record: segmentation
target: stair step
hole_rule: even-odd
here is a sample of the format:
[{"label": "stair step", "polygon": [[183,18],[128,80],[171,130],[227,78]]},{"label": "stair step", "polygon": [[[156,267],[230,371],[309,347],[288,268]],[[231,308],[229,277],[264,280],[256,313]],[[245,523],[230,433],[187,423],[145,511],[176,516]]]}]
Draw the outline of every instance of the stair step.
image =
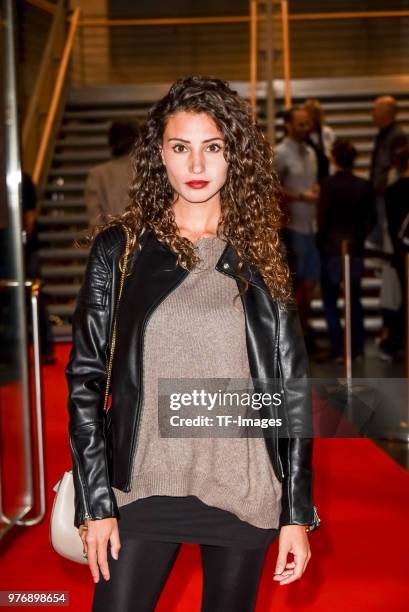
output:
[{"label": "stair step", "polygon": [[68,123],[64,121],[60,128],[60,133],[100,133],[106,136],[110,127],[110,122],[81,123],[75,122],[70,122]]},{"label": "stair step", "polygon": [[75,177],[77,176],[86,177],[94,166],[94,164],[84,165],[80,166],[68,165],[57,168],[52,168],[49,172],[49,176],[54,178],[55,177]]},{"label": "stair step", "polygon": [[54,261],[57,260],[65,260],[78,259],[87,260],[89,253],[89,249],[81,248],[51,248],[47,249],[39,249],[39,257],[41,261],[45,261],[50,260]]},{"label": "stair step", "polygon": [[74,148],[79,148],[100,147],[109,148],[108,139],[106,136],[78,137],[70,137],[57,139],[56,146],[59,148],[71,147]]},{"label": "stair step", "polygon": [[[48,304],[48,311],[50,315],[59,316],[57,317],[63,318],[68,317],[72,317],[75,307],[75,303],[73,304]],[[53,329],[57,328],[59,326],[54,326]]]},{"label": "stair step", "polygon": [[365,290],[380,289],[381,285],[381,278],[373,277],[363,277],[361,280],[361,289]]},{"label": "stair step", "polygon": [[364,260],[364,269],[369,270],[371,270],[375,272],[379,271],[380,273],[381,269],[380,260],[375,258],[369,257],[365,257]]},{"label": "stair step", "polygon": [[111,157],[107,151],[95,149],[91,149],[86,151],[76,151],[59,153],[55,153],[53,157],[54,162],[64,163],[68,162],[85,161],[91,164],[94,160],[102,162],[111,160]]},{"label": "stair step", "polygon": [[83,198],[63,198],[61,199],[49,199],[41,200],[40,205],[40,209],[59,209],[63,210],[66,208],[85,208],[85,202]]},{"label": "stair step", "polygon": [[[368,113],[370,113],[372,109],[373,105],[372,97],[370,100],[352,101],[353,100],[337,101],[328,101],[324,100],[322,103],[322,106],[327,116],[330,113],[337,111],[343,111],[347,112],[352,111],[368,110]],[[398,101],[398,105],[401,110],[405,109],[409,109],[409,101],[404,99]]]},{"label": "stair step", "polygon": [[[371,114],[371,108],[368,113],[360,113],[356,112],[352,114],[353,113],[333,113],[329,118],[327,115],[327,120],[329,125],[334,126],[348,125],[363,124],[367,124],[373,127],[373,120]],[[400,123],[409,122],[409,113],[405,111],[399,111],[399,119]]]},{"label": "stair step", "polygon": [[148,106],[144,109],[125,109],[121,108],[113,109],[98,109],[93,108],[81,110],[69,110],[64,113],[64,118],[70,120],[91,120],[100,119],[107,120],[129,118],[127,119],[138,121],[145,119],[148,111]]},{"label": "stair step", "polygon": [[60,231],[48,231],[38,232],[38,238],[40,242],[68,242],[72,243],[75,241],[85,236],[85,232],[73,231],[67,231],[64,230]]},{"label": "stair step", "polygon": [[63,225],[88,225],[88,217],[86,213],[70,214],[57,211],[62,214],[56,214],[40,215],[38,218],[38,222],[40,226]]},{"label": "stair step", "polygon": [[[381,316],[364,316],[364,327],[365,331],[369,332],[373,332],[380,331],[383,325],[383,321]],[[309,319],[309,324],[312,329],[317,332],[327,332],[327,325],[326,321],[324,317],[315,317]],[[341,323],[343,326],[343,318],[341,318]]]},{"label": "stair step", "polygon": [[[366,126],[351,126],[349,123],[346,127],[340,126],[335,126],[330,125],[334,128],[335,137],[339,137],[348,138],[354,141],[363,139],[373,141],[376,135],[377,131],[375,127],[370,125]],[[276,134],[278,142],[284,136],[283,123],[278,121],[276,123]],[[261,117],[258,122],[265,131],[267,122],[266,118]]]},{"label": "stair step", "polygon": [[83,192],[85,183],[83,182],[64,182],[60,184],[54,184],[48,183],[46,186],[45,191],[48,193],[52,192],[57,193],[71,193],[77,191]]},{"label": "stair step", "polygon": [[61,266],[55,265],[45,265],[41,267],[41,276],[45,279],[67,278],[71,278],[78,277],[83,278],[85,270],[85,265],[65,265]]},{"label": "stair step", "polygon": [[61,297],[76,298],[78,294],[80,288],[80,284],[50,284],[46,283],[43,287],[43,293],[49,296],[56,297]]},{"label": "stair step", "polygon": [[346,127],[337,127],[334,131],[337,137],[349,138],[352,140],[365,139],[369,139],[372,141],[375,137],[377,132],[375,127],[360,128]]},{"label": "stair step", "polygon": [[[379,297],[361,296],[361,303],[364,311],[372,310],[379,311],[380,306],[380,302]],[[323,302],[321,298],[316,298],[311,301],[311,310],[315,312],[323,312]],[[337,300],[337,305],[339,309],[344,309],[344,300],[342,297]]]},{"label": "stair step", "polygon": [[57,342],[72,342],[72,326],[69,324],[65,324],[63,325],[53,326],[53,334]]}]

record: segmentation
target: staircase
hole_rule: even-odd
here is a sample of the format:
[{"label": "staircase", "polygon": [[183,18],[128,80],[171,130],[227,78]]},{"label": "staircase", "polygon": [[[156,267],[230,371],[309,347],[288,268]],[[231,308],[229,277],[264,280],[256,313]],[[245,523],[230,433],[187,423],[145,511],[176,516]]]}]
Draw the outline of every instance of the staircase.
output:
[{"label": "staircase", "polygon": [[[87,174],[91,167],[110,158],[107,135],[111,120],[127,117],[143,121],[151,104],[167,90],[167,86],[121,87],[75,90],[70,94],[57,140],[44,197],[40,204],[39,229],[39,239],[42,245],[40,255],[44,292],[47,296],[56,341],[71,341],[71,318],[84,271],[88,250],[74,247],[73,241],[81,238],[87,228],[87,218],[84,201],[84,187]],[[334,89],[328,81],[326,94],[315,95],[321,99],[326,115],[327,123],[333,127],[337,135],[352,138],[359,152],[356,168],[358,175],[367,176],[373,139],[376,132],[371,120],[371,105],[374,95],[354,89],[353,93],[330,95]],[[362,300],[365,316],[365,328],[370,332],[379,331],[381,324],[379,304],[380,272],[379,261],[365,260],[365,276],[362,282]],[[323,316],[321,298],[313,299],[311,326],[318,332],[325,332],[326,326]],[[409,96],[397,93],[401,110],[399,120],[409,134]],[[309,82],[311,91],[298,99],[295,91],[294,104],[308,97],[314,96],[314,82]],[[260,122],[265,125],[265,115],[262,100],[259,104]],[[282,135],[282,122],[277,119],[277,133],[279,139]],[[277,104],[278,109],[283,102],[278,99]],[[374,91],[384,91],[381,86]]]}]

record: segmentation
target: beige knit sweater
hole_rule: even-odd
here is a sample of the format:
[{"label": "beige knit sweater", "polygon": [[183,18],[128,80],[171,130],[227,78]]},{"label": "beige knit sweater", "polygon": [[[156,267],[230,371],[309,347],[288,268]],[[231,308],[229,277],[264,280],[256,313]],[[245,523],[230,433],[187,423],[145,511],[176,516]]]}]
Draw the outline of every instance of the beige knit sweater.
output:
[{"label": "beige knit sweater", "polygon": [[154,495],[182,496],[195,495],[205,503],[234,513],[240,519],[262,528],[278,528],[281,505],[282,488],[274,473],[263,437],[247,437],[165,438],[160,436],[158,424],[158,378],[229,378],[251,380],[246,345],[244,312],[240,298],[233,301],[238,292],[236,281],[216,270],[215,266],[225,246],[225,242],[220,237],[203,237],[195,243],[201,262],[163,302],[152,313],[145,330],[143,370],[144,399],[133,466],[131,491],[127,493],[113,488],[119,507],[141,498]]}]

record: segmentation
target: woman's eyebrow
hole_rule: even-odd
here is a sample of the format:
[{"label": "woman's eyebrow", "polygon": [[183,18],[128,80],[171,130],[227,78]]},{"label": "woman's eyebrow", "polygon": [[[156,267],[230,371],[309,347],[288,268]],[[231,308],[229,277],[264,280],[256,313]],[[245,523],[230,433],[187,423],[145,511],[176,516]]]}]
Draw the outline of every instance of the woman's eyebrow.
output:
[{"label": "woman's eyebrow", "polygon": [[[189,145],[190,141],[182,138],[170,137],[172,138],[168,138],[168,141],[175,140],[187,143],[188,143]],[[225,140],[221,137],[215,137],[207,139],[201,142],[206,143],[213,141],[214,140]]]}]

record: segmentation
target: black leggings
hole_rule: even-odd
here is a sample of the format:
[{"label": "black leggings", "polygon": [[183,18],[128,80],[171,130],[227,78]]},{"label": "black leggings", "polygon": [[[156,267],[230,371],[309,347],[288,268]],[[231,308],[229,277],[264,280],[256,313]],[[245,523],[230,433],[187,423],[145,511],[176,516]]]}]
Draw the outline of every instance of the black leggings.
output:
[{"label": "black leggings", "polygon": [[[112,558],[108,547],[108,564],[111,578],[106,582],[101,573],[99,581],[95,586],[92,612],[153,612],[167,578],[176,560],[181,544],[168,542],[145,541],[122,538],[118,561]],[[251,549],[246,549],[200,544],[203,572],[203,587],[201,612],[254,612],[259,583],[264,563],[267,547]]]}]

